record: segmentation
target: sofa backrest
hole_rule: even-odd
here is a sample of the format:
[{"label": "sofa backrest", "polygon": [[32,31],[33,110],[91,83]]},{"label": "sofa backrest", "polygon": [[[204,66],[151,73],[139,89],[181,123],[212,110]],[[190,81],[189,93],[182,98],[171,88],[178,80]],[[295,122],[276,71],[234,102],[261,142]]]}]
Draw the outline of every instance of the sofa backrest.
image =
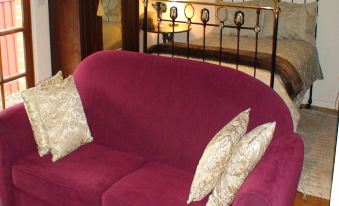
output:
[{"label": "sofa backrest", "polygon": [[81,97],[92,134],[96,143],[107,145],[117,150],[139,154],[150,160],[165,162],[193,172],[206,145],[216,132],[240,112],[248,108],[252,109],[250,119],[249,130],[268,121],[277,121],[275,140],[284,134],[292,133],[293,129],[291,117],[288,108],[278,95],[267,86],[251,77],[235,70],[210,64],[182,59],[170,58],[120,51],[110,51],[96,53],[87,58],[79,65],[74,74],[76,83]]}]

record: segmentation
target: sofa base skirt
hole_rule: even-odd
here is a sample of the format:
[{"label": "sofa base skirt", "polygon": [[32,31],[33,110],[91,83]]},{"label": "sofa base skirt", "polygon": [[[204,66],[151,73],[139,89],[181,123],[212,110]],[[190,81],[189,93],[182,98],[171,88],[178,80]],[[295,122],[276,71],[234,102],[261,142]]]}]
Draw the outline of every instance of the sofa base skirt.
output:
[{"label": "sofa base skirt", "polygon": [[14,193],[15,201],[14,199],[15,205],[16,206],[55,206],[48,203],[46,203],[46,202],[32,196],[18,189],[15,189]]}]

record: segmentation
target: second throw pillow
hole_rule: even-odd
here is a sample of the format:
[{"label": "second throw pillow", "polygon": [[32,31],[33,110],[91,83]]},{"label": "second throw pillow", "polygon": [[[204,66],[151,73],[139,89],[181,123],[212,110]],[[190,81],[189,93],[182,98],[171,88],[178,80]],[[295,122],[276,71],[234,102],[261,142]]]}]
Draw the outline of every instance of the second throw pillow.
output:
[{"label": "second throw pillow", "polygon": [[88,126],[87,121],[79,94],[77,90],[72,75],[71,77],[66,78],[63,83],[44,88],[35,88],[35,92],[42,118],[49,136],[49,140],[52,154],[53,156],[52,160],[55,161],[67,155],[78,148],[82,145],[93,140]]},{"label": "second throw pillow", "polygon": [[249,118],[250,108],[237,116],[233,119],[220,130],[207,145],[197,167],[192,183],[188,201],[187,202],[188,204],[193,201],[197,201],[201,200],[211,192],[217,183],[224,170],[226,164],[231,154],[234,147],[241,137],[246,133]]},{"label": "second throw pillow", "polygon": [[272,140],[276,124],[275,122],[271,123],[267,123],[263,125],[259,126],[248,133],[239,141],[234,150],[225,167],[225,170],[209,198],[208,202],[206,206],[229,206],[233,202],[234,198],[244,181],[248,175],[259,161],[263,155],[271,141]]}]

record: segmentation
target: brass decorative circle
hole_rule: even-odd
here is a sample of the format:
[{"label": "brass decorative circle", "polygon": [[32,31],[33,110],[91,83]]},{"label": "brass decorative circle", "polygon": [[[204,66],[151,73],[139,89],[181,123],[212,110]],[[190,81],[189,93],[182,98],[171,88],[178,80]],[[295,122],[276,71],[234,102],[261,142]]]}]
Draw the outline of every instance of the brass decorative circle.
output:
[{"label": "brass decorative circle", "polygon": [[142,1],[144,5],[144,7],[147,7],[148,5],[148,0],[142,0]]},{"label": "brass decorative circle", "polygon": [[203,23],[207,23],[208,22],[210,17],[209,14],[209,10],[206,8],[205,8],[201,10],[201,20]]},{"label": "brass decorative circle", "polygon": [[177,19],[178,15],[178,11],[177,7],[173,6],[170,8],[170,16],[172,20],[173,20]]},{"label": "brass decorative circle", "polygon": [[185,7],[184,12],[187,19],[192,19],[194,17],[195,11],[195,10],[192,4],[187,4]]},{"label": "brass decorative circle", "polygon": [[257,34],[258,33],[261,31],[261,28],[258,26],[255,26],[254,30]]},{"label": "brass decorative circle", "polygon": [[219,7],[217,11],[217,18],[219,21],[220,22],[225,22],[227,18],[227,9],[223,7]]},{"label": "brass decorative circle", "polygon": [[245,16],[243,12],[239,10],[240,11],[237,11],[234,15],[234,21],[235,25],[237,25],[239,27],[243,25],[244,24],[244,20]]},{"label": "brass decorative circle", "polygon": [[224,24],[225,23],[221,22],[219,24],[219,29],[223,29],[224,28]]},{"label": "brass decorative circle", "polygon": [[191,19],[188,18],[187,23],[189,25],[193,24],[192,23]]}]

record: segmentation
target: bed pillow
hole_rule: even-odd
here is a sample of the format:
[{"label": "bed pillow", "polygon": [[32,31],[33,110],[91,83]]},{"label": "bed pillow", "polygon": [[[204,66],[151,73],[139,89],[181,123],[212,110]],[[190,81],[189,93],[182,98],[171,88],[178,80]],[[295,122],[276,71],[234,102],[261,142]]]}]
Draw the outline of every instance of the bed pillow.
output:
[{"label": "bed pillow", "polygon": [[230,158],[225,167],[225,170],[213,191],[208,200],[207,206],[223,206],[230,205],[233,201],[237,193],[245,179],[259,161],[263,155],[271,141],[272,140],[276,124],[275,122],[271,123],[267,123],[258,127],[254,129],[243,137],[241,139],[235,147]]},{"label": "bed pillow", "polygon": [[[280,4],[281,10],[279,17],[278,39],[302,40],[305,41],[315,46],[315,31],[317,16],[317,9],[318,5],[317,2],[314,2],[306,4],[300,4],[283,2]],[[263,36],[271,38],[273,34],[273,15],[271,11],[264,11],[264,17]],[[262,2],[267,2],[266,0]]]},{"label": "bed pillow", "polygon": [[46,87],[39,87],[35,88],[35,92],[42,118],[48,134],[52,157],[52,161],[56,161],[59,159],[64,157],[84,144],[92,141],[93,139],[90,132],[79,94],[77,90],[72,75],[59,84]]},{"label": "bed pillow", "polygon": [[[243,27],[254,27],[256,26],[257,18],[257,14],[255,9],[248,9],[234,8],[230,8],[226,7],[227,13],[227,18],[225,24],[226,25],[232,26],[236,26],[234,22],[234,16],[237,11],[241,10],[244,14],[244,22]],[[240,36],[245,37],[255,37],[256,32],[255,34],[254,30],[248,30],[242,29],[240,32]],[[248,1],[244,2],[234,3],[234,5],[245,6],[243,5],[250,6],[258,6],[260,2],[256,0],[254,1]],[[225,35],[231,35],[236,36],[237,34],[237,29],[233,28],[224,28],[224,31],[223,31]],[[259,26],[262,26],[262,14],[260,14],[259,17]],[[219,2],[223,2],[221,1],[216,1]],[[219,29],[220,28],[216,29],[219,30]]]},{"label": "bed pillow", "polygon": [[[34,136],[35,141],[38,149],[38,152],[41,157],[49,153],[50,148],[48,134],[42,120],[39,107],[37,101],[33,87],[22,92],[21,95],[31,124]],[[58,84],[63,82],[63,78],[62,73],[60,70],[56,75],[43,81],[39,84],[36,86],[43,88]]]},{"label": "bed pillow", "polygon": [[246,133],[249,118],[250,108],[235,117],[218,132],[207,145],[200,160],[195,173],[191,187],[189,197],[187,202],[188,204],[193,201],[200,201],[210,193],[213,189],[221,176],[227,161],[229,158],[234,147],[241,137]]}]

